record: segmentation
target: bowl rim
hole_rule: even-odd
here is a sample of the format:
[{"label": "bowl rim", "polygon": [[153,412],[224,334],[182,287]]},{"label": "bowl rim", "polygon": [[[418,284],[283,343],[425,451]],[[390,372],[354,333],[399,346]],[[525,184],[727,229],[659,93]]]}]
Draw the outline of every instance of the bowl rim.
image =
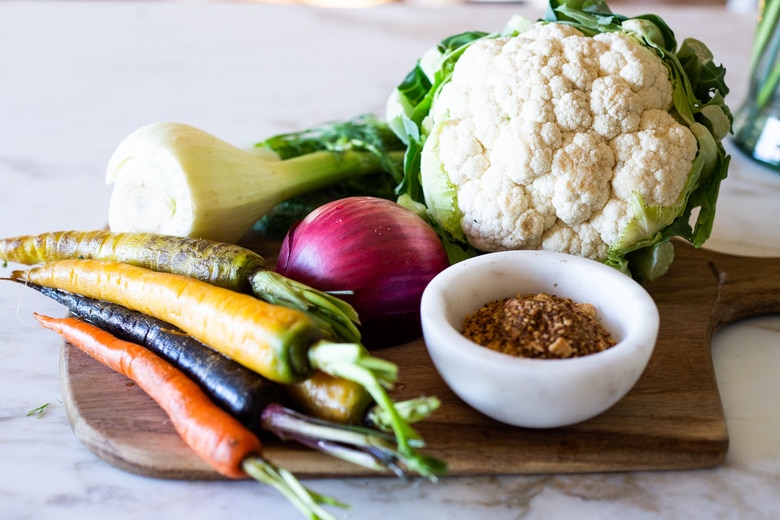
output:
[{"label": "bowl rim", "polygon": [[[433,331],[451,344],[454,349],[456,344],[459,352],[480,363],[490,362],[508,364],[521,368],[541,365],[563,369],[579,369],[586,365],[607,363],[613,358],[640,354],[642,345],[648,337],[656,338],[660,322],[657,305],[644,287],[629,276],[606,264],[577,255],[544,250],[512,250],[487,253],[461,261],[452,265],[433,278],[424,291],[421,300],[421,319],[424,333]],[[643,314],[643,319],[627,324],[617,331],[617,323],[605,323],[604,308],[598,310],[598,318],[617,340],[615,345],[603,351],[573,358],[531,358],[498,352],[466,338],[447,316],[449,303],[445,294],[451,290],[453,279],[467,270],[478,271],[489,271],[501,263],[512,262],[519,258],[538,272],[558,272],[564,264],[580,269],[592,270],[599,280],[606,279],[619,280],[623,293],[632,294],[631,305]],[[594,303],[562,294],[580,303]],[[474,310],[489,302],[483,301],[474,305]],[[426,341],[427,349],[435,348]],[[587,283],[596,286],[592,278]],[[567,293],[564,285],[560,292]],[[556,289],[564,284],[557,283]],[[518,294],[523,291],[509,291]],[[543,285],[553,285],[545,281]]]}]

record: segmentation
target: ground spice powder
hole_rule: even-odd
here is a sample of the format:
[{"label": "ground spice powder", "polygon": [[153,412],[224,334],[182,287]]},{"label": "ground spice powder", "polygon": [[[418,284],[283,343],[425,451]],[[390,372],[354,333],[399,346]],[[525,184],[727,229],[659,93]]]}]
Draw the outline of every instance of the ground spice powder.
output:
[{"label": "ground spice powder", "polygon": [[613,346],[616,342],[598,320],[595,307],[591,304],[574,302],[570,299],[542,293],[525,295],[489,302],[464,320],[462,332],[467,338],[487,348],[518,357],[555,359],[577,357],[602,351]]}]

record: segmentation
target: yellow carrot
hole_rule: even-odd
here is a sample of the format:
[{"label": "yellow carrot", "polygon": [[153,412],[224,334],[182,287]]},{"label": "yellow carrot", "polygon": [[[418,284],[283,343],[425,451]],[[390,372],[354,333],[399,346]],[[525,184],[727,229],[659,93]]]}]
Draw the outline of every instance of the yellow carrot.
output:
[{"label": "yellow carrot", "polygon": [[181,275],[159,272],[119,262],[84,259],[70,259],[49,262],[26,271],[14,271],[11,276],[34,284],[61,289],[93,298],[119,304],[170,323],[241,364],[277,382],[288,383],[302,381],[314,372],[307,358],[309,348],[321,338],[321,329],[302,312],[264,302],[249,295],[222,288]]}]

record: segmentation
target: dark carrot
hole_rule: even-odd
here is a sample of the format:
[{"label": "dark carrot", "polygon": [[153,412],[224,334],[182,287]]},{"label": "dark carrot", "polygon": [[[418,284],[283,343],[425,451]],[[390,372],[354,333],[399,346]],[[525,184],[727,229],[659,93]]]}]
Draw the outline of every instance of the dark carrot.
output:
[{"label": "dark carrot", "polygon": [[242,292],[248,292],[267,302],[293,308],[306,313],[322,327],[326,334],[333,339],[352,342],[360,340],[359,319],[353,308],[341,299],[287,278],[271,270],[266,270],[264,257],[253,251],[237,245],[201,239],[145,233],[114,233],[104,230],[90,231],[62,231],[0,239],[0,258],[10,262],[32,265],[59,259],[101,259],[131,264],[160,272],[167,272],[184,275],[222,287]]},{"label": "dark carrot", "polygon": [[[392,471],[400,476],[406,476],[406,462],[388,444],[387,436],[374,430],[346,426],[321,419],[336,415],[348,415],[361,422],[366,419],[366,412],[370,399],[365,392],[357,392],[364,402],[355,404],[354,391],[363,388],[348,380],[329,377],[314,377],[296,385],[278,385],[215,351],[167,323],[121,306],[56,289],[26,284],[65,306],[76,316],[123,340],[141,345],[166,360],[199,385],[214,402],[239,420],[244,426],[257,433],[263,428],[284,439],[292,439],[326,453],[375,470]],[[281,399],[291,395],[295,404],[305,402],[304,410],[312,410],[317,419],[295,412],[283,406]],[[415,421],[425,419],[438,405],[438,400],[419,398],[425,408],[424,413],[411,418]],[[397,403],[404,408],[407,404]]]},{"label": "dark carrot", "polygon": [[336,501],[310,491],[295,481],[293,476],[262,458],[262,446],[259,438],[230,415],[212,403],[200,387],[167,362],[141,346],[121,340],[82,320],[75,318],[52,318],[34,313],[35,318],[45,327],[59,333],[70,343],[113,370],[131,379],[165,411],[178,434],[189,447],[219,473],[228,478],[239,479],[251,476],[278,489],[310,518],[332,518],[329,514],[320,508],[320,504],[338,505]]},{"label": "dark carrot", "polygon": [[109,302],[100,301],[77,294],[51,288],[28,284],[27,286],[35,289],[68,308],[71,313],[120,339],[141,345],[172,364],[200,386],[211,399],[250,429],[257,432],[260,428],[259,418],[266,407],[273,402],[285,402],[285,386],[272,382],[163,321]]},{"label": "dark carrot", "polygon": [[364,387],[379,408],[387,414],[401,454],[408,459],[412,470],[426,476],[432,476],[444,470],[441,461],[421,456],[412,445],[421,442],[420,436],[399,413],[387,392],[397,378],[397,367],[393,364],[374,357],[360,344],[337,343],[321,340],[321,330],[305,314],[263,302],[255,298],[179,275],[157,272],[123,263],[94,260],[60,260],[24,271],[13,271],[11,278],[49,287],[57,288],[125,306],[169,323],[247,367],[272,380],[283,383],[299,382],[311,377],[317,370],[355,381]]}]

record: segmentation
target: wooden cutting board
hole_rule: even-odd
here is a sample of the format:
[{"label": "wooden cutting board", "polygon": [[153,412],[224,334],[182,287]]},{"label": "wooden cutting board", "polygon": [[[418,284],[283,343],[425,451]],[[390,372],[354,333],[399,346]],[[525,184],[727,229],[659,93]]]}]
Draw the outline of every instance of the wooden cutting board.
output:
[{"label": "wooden cutting board", "polygon": [[[743,318],[780,312],[780,258],[750,258],[727,255],[676,243],[676,259],[669,273],[646,287],[659,305],[661,324],[656,349],[642,377],[628,395],[603,415],[570,427],[540,430],[511,427],[494,421],[470,409],[449,390],[434,369],[421,339],[375,352],[399,365],[400,382],[392,397],[403,400],[423,394],[439,396],[442,408],[418,427],[428,444],[425,452],[448,461],[450,475],[606,472],[636,470],[677,470],[712,467],[723,462],[728,448],[728,434],[713,367],[711,351],[711,335],[723,326]],[[148,476],[181,479],[220,479],[181,442],[162,411],[129,380],[108,370],[66,343],[61,355],[63,393],[70,421],[78,438],[99,457],[120,468]],[[376,474],[292,443],[282,443],[269,438],[264,455],[303,478],[367,476]]]}]

